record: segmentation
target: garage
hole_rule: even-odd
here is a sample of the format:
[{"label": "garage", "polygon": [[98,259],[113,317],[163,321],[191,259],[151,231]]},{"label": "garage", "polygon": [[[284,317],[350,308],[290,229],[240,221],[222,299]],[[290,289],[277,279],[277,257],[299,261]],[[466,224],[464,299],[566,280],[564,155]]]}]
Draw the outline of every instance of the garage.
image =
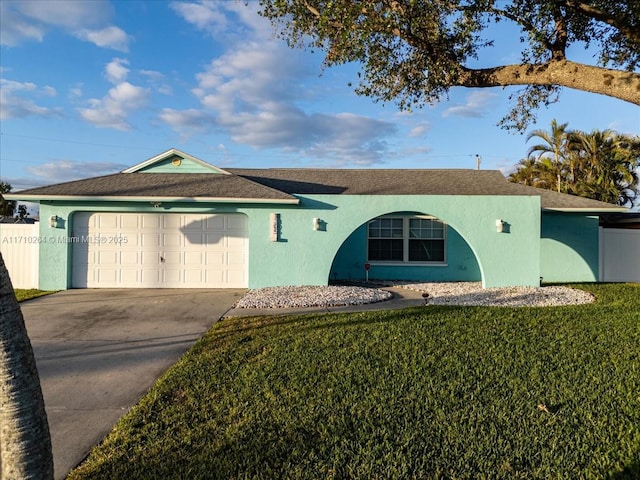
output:
[{"label": "garage", "polygon": [[73,215],[71,243],[72,253],[72,288],[246,288],[248,284],[248,218],[242,214],[131,213],[101,212],[78,212]]}]

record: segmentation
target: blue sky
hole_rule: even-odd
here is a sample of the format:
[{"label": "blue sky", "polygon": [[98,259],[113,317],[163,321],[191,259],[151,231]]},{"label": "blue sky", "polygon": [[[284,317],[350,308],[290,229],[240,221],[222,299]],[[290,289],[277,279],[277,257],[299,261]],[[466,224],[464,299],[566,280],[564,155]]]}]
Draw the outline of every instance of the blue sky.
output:
[{"label": "blue sky", "polygon": [[[526,135],[509,133],[495,125],[508,112],[511,89],[452,89],[448,99],[411,113],[399,112],[394,104],[375,103],[371,98],[356,96],[349,82],[356,83],[357,64],[323,70],[321,53],[290,49],[274,36],[272,25],[256,13],[257,2],[216,1],[212,2],[0,0],[1,65],[0,106],[0,178],[14,186],[14,190],[117,172],[173,147],[221,167],[448,168],[475,168],[477,153],[482,157],[482,168],[509,171],[527,153]],[[559,103],[538,112],[537,128],[548,129],[553,118],[573,129],[587,130],[611,128],[623,133],[640,134],[640,110],[637,106],[593,94],[564,90]],[[519,61],[518,32],[506,25],[495,31],[496,45],[480,60],[487,66]],[[588,61],[588,53],[576,48],[571,53]]]}]

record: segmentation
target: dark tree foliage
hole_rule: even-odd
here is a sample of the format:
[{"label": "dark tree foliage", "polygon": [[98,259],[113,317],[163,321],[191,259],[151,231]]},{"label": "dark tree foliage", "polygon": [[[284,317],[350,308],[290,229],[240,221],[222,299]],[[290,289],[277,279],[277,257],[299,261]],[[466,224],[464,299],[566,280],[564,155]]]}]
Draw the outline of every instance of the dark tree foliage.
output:
[{"label": "dark tree foliage", "polygon": [[[441,100],[452,86],[481,87],[520,85],[525,87],[515,96],[513,110],[500,122],[504,127],[522,130],[531,122],[538,107],[556,101],[562,87],[602,94],[640,105],[640,0],[551,0],[545,1],[517,0],[261,0],[261,13],[276,25],[280,35],[292,46],[304,46],[325,50],[327,66],[350,62],[360,62],[362,67],[356,92],[379,100],[397,102],[401,110]],[[471,62],[481,61],[495,40],[488,37],[488,26],[503,22],[515,23],[520,30],[520,55],[520,63],[473,68]],[[598,53],[592,64],[573,62],[567,56],[568,48],[577,43]]]}]

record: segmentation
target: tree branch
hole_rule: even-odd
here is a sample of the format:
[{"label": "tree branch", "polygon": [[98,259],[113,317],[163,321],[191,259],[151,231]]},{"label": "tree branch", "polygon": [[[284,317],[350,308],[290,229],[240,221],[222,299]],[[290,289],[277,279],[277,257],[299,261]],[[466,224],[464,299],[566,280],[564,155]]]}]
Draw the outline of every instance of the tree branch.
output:
[{"label": "tree branch", "polygon": [[581,1],[571,0],[564,0],[563,2],[566,7],[579,12],[589,17],[614,27],[620,31],[623,35],[633,42],[640,46],[640,27],[631,25],[621,21],[620,18],[586,3]]},{"label": "tree branch", "polygon": [[463,68],[455,84],[456,86],[473,87],[486,87],[520,85],[537,85],[560,86],[605,95],[635,104],[640,106],[640,73],[620,71],[573,62],[566,60],[552,60],[543,64],[518,64],[480,69],[473,69]]}]

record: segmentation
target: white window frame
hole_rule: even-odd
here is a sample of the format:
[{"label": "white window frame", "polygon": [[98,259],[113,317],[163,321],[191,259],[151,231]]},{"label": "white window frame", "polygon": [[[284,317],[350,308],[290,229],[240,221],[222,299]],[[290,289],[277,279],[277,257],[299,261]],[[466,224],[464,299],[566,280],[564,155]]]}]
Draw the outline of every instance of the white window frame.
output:
[{"label": "white window frame", "polygon": [[[447,266],[447,224],[439,218],[428,215],[392,215],[379,216],[367,222],[367,253],[367,262],[373,265],[402,266]],[[442,237],[444,252],[444,259],[441,261],[413,261],[409,260],[410,219],[419,219],[434,220],[442,224],[443,228],[443,237]],[[371,260],[369,256],[369,242],[372,238],[369,235],[369,224],[373,221],[380,219],[401,219],[403,222],[403,260]],[[392,240],[392,237],[385,237],[384,239]]]}]

